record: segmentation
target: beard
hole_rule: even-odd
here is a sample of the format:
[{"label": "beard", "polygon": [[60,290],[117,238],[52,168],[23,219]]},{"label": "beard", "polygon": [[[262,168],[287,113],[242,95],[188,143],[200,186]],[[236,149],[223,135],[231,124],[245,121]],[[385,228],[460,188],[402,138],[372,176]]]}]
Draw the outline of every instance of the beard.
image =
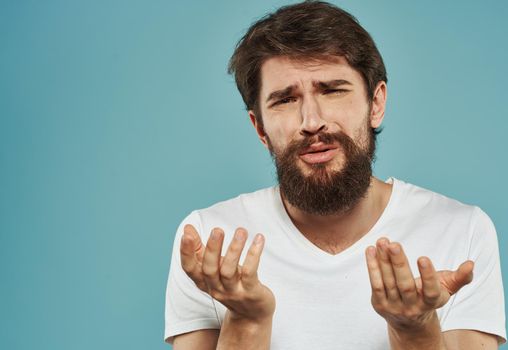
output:
[{"label": "beard", "polygon": [[[375,131],[367,126],[369,134],[366,149],[359,147],[352,138],[342,132],[330,133],[323,133],[297,141],[293,141],[281,152],[276,152],[267,136],[267,141],[271,156],[275,163],[280,190],[283,195],[290,204],[309,214],[323,216],[346,212],[355,206],[358,201],[365,196],[370,185],[375,148]],[[310,173],[306,176],[298,165],[299,155],[312,144],[318,142],[322,142],[326,145],[339,143],[339,151],[343,152],[343,164],[341,170],[337,171],[331,169],[329,162],[333,162],[335,158],[325,163],[305,164],[310,169]]]}]

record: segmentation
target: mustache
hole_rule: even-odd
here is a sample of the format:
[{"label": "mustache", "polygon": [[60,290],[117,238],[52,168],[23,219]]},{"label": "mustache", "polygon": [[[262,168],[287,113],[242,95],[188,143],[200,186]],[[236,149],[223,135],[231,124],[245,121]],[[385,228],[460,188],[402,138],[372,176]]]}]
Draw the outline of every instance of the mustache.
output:
[{"label": "mustache", "polygon": [[309,148],[313,143],[321,142],[326,145],[337,143],[341,146],[346,149],[351,149],[355,147],[355,143],[348,135],[341,131],[333,133],[322,133],[305,138],[301,140],[293,140],[287,147],[285,153],[288,154],[298,154],[303,151]]}]

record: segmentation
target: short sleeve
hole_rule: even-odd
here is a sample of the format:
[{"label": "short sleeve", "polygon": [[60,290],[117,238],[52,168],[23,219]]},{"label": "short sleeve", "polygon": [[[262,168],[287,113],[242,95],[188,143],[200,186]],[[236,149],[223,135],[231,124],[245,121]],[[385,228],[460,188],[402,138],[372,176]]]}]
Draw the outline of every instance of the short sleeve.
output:
[{"label": "short sleeve", "polygon": [[498,244],[496,230],[489,216],[479,208],[475,207],[473,215],[468,258],[475,263],[472,282],[458,291],[451,301],[450,310],[446,318],[441,325],[442,331],[457,329],[467,329],[476,330],[496,335],[503,339],[498,339],[500,343],[506,342],[504,296]]},{"label": "short sleeve", "polygon": [[165,317],[165,327],[164,338],[166,343],[173,344],[174,336],[180,334],[202,329],[219,329],[220,327],[216,312],[211,296],[200,290],[182,268],[180,257],[180,244],[183,233],[183,229],[186,224],[192,224],[201,235],[202,233],[200,217],[198,211],[194,211],[182,221],[177,230],[174,241],[166,292]]}]

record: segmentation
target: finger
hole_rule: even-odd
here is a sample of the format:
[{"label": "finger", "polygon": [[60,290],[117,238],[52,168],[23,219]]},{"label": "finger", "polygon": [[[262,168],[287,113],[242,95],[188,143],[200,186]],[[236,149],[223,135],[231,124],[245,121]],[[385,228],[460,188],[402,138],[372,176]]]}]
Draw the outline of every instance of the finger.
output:
[{"label": "finger", "polygon": [[380,304],[384,303],[386,300],[386,295],[385,288],[382,275],[378,261],[376,257],[376,248],[370,245],[366,250],[366,257],[369,276],[372,291],[372,295],[373,303]]},{"label": "finger", "polygon": [[420,295],[423,295],[422,286],[422,282],[421,277],[417,277],[415,280],[415,284],[417,289],[417,293]]},{"label": "finger", "polygon": [[449,290],[452,295],[454,294],[464,286],[472,281],[473,277],[474,261],[468,260],[460,265],[458,269],[452,273],[451,283],[447,284]]},{"label": "finger", "polygon": [[473,280],[474,261],[468,260],[460,265],[457,272],[457,279],[462,281],[463,285],[468,284]]},{"label": "finger", "polygon": [[203,275],[206,282],[210,289],[217,291],[223,292],[224,290],[223,286],[220,280],[219,274],[220,262],[223,241],[224,239],[224,233],[222,229],[218,228],[214,228],[207,242],[206,248],[204,254],[202,268]]},{"label": "finger", "polygon": [[240,257],[246,241],[247,235],[248,235],[246,230],[242,228],[238,228],[235,232],[235,234],[228,248],[228,250],[220,266],[220,278],[226,290],[231,291],[235,290],[238,284],[239,277],[239,263]]},{"label": "finger", "polygon": [[180,255],[182,268],[185,272],[195,283],[202,290],[206,291],[207,287],[201,270],[201,263],[203,256],[204,247],[202,243],[199,235],[194,226],[187,224],[184,228],[184,233],[182,236],[180,247]]},{"label": "finger", "polygon": [[439,278],[431,261],[428,257],[420,257],[417,262],[421,280],[422,288],[423,300],[425,304],[433,308],[442,303],[442,292],[439,280]]},{"label": "finger", "polygon": [[403,250],[402,246],[398,243],[392,242],[388,247],[390,258],[398,289],[404,304],[411,305],[417,302],[418,298],[414,277],[411,271],[408,260]]},{"label": "finger", "polygon": [[257,270],[259,265],[260,259],[261,254],[263,249],[265,240],[262,234],[258,233],[255,237],[248,251],[242,267],[242,271],[241,280],[244,287],[248,289],[252,288],[258,284],[259,282],[257,274]]},{"label": "finger", "polygon": [[380,238],[376,243],[377,250],[376,255],[377,255],[380,268],[386,293],[387,301],[401,301],[401,297],[397,287],[392,265],[387,251],[389,242],[388,238]]}]

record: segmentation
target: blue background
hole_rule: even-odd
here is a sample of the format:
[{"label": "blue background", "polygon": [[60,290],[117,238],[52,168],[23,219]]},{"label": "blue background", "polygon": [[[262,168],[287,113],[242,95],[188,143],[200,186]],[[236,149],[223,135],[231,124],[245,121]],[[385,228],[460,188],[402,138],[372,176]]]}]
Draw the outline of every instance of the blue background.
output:
[{"label": "blue background", "polygon": [[[88,1],[47,1],[2,1],[0,7],[0,225],[1,308],[0,347],[6,349],[168,349],[163,342],[164,293],[175,229],[183,217],[194,209],[275,183],[273,164],[251,126],[232,78],[226,74],[226,65],[236,43],[252,21],[287,1]],[[381,180],[393,176],[483,208],[492,218],[498,231],[505,282],[508,278],[507,242],[508,210],[506,186],[507,114],[506,104],[508,3],[504,1],[371,1],[345,1],[338,3],[353,13],[374,37],[386,63],[389,79],[388,107],[374,171]]]}]

